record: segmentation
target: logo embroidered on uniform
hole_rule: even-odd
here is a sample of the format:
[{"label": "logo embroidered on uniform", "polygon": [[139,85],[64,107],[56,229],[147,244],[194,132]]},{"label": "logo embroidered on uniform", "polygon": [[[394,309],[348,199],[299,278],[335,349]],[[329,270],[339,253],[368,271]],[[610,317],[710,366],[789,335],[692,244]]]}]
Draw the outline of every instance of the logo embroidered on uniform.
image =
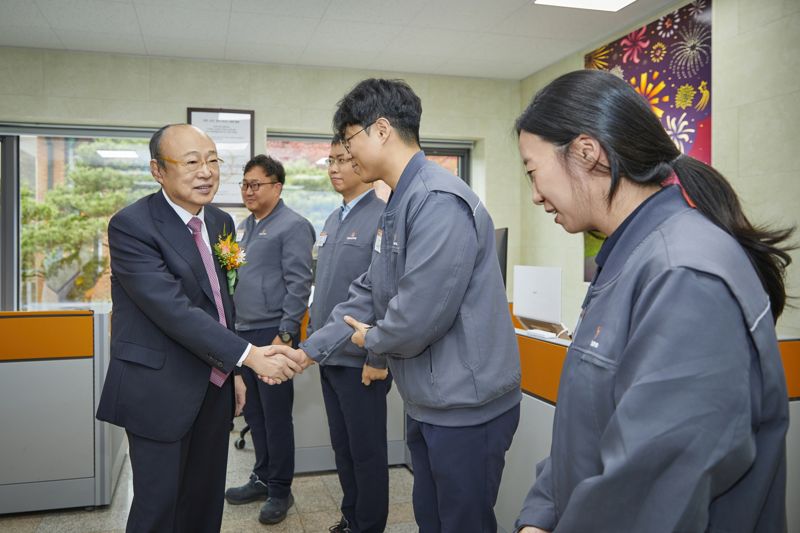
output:
[{"label": "logo embroidered on uniform", "polygon": [[596,339],[597,339],[601,332],[602,328],[602,326],[597,326],[595,332],[594,337],[592,341],[590,341],[590,346],[593,348],[598,348],[599,344]]},{"label": "logo embroidered on uniform", "polygon": [[262,230],[257,234],[260,236],[264,236],[268,233],[267,232],[264,228],[264,230]]},{"label": "logo embroidered on uniform", "polygon": [[346,240],[357,240],[357,233],[358,232],[354,231],[347,237],[346,236]]}]

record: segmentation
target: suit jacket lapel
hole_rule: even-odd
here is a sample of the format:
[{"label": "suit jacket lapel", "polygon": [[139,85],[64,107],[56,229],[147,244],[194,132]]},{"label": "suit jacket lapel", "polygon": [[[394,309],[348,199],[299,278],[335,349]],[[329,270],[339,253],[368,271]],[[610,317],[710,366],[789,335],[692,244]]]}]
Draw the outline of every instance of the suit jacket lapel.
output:
[{"label": "suit jacket lapel", "polygon": [[178,215],[165,200],[162,192],[157,192],[151,198],[150,207],[153,218],[159,230],[176,252],[184,258],[190,266],[203,291],[213,304],[214,302],[213,295],[205,268],[191,233]]},{"label": "suit jacket lapel", "polygon": [[[232,298],[228,291],[227,274],[222,268],[219,262],[212,252],[212,256],[221,294],[226,321],[229,327],[233,327],[233,305]],[[211,245],[213,251],[213,246],[223,234],[232,233],[234,228],[224,227],[224,223],[219,220],[215,213],[212,213],[210,209],[206,209],[204,215],[206,227]]]}]

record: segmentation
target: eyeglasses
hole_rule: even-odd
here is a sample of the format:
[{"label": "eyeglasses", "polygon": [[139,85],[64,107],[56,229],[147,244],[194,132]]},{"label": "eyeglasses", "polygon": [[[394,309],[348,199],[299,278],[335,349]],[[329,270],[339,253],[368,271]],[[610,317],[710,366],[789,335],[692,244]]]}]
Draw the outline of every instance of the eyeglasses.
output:
[{"label": "eyeglasses", "polygon": [[342,142],[342,144],[348,153],[350,153],[350,141],[356,136],[360,133],[364,131],[376,122],[379,119],[376,119],[371,122],[352,135],[346,138]]},{"label": "eyeglasses", "polygon": [[242,191],[247,191],[248,188],[254,192],[258,192],[258,191],[262,185],[273,185],[280,182],[276,181],[270,182],[250,182],[245,181],[238,183]]},{"label": "eyeglasses", "polygon": [[198,172],[203,166],[207,166],[211,170],[219,170],[220,164],[225,162],[221,158],[214,156],[206,160],[202,161],[196,158],[193,158],[186,161],[181,161],[162,156],[157,159],[165,162],[169,162],[181,166],[186,172]]},{"label": "eyeglasses", "polygon": [[336,165],[339,167],[341,167],[351,163],[353,158],[346,158],[341,157],[335,158],[330,157],[326,159],[327,165],[329,167]]}]

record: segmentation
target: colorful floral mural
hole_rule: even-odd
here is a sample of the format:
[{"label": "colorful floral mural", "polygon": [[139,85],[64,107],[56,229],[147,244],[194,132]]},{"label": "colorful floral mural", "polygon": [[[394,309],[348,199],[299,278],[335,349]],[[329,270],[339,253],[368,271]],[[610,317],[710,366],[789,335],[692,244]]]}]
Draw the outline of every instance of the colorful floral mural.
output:
[{"label": "colorful floral mural", "polygon": [[[696,0],[612,42],[599,47],[585,55],[585,68],[605,70],[629,82],[648,103],[674,143],[683,153],[709,164],[711,160],[711,8],[711,0]],[[603,236],[584,233],[584,280],[591,281],[596,270],[594,258],[602,242]]]},{"label": "colorful floral mural", "polygon": [[711,156],[711,0],[696,0],[585,55],[585,67],[608,71],[628,81],[647,101],[676,145],[683,153],[710,164]]}]

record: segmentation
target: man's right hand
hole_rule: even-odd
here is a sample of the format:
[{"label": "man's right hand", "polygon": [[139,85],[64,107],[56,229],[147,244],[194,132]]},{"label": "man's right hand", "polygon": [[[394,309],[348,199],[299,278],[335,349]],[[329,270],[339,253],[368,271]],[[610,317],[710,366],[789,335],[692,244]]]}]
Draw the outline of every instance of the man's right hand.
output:
[{"label": "man's right hand", "polygon": [[301,349],[293,349],[289,346],[281,344],[276,344],[268,347],[267,346],[268,354],[279,354],[289,358],[301,366],[303,370],[314,364],[314,360],[308,357],[306,353]]},{"label": "man's right hand", "polygon": [[275,353],[271,351],[270,347],[262,347],[252,346],[248,354],[243,363],[254,371],[261,379],[266,381],[268,379],[271,384],[279,384],[293,378],[295,374],[300,374],[304,368],[292,359],[279,353]]}]

